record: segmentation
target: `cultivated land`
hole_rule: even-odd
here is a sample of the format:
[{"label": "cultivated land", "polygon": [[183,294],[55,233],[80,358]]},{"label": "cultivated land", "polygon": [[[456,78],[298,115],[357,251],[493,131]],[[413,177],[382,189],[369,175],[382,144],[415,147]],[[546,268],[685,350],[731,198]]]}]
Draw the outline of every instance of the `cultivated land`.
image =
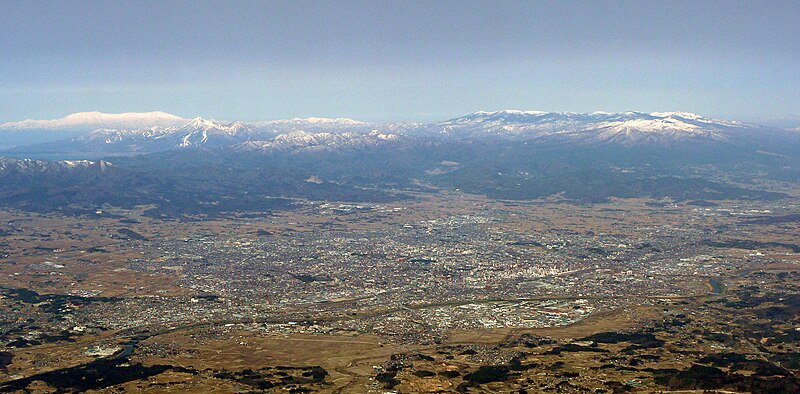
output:
[{"label": "cultivated land", "polygon": [[76,215],[0,210],[0,392],[96,391],[101,392],[387,392],[689,392],[716,391],[797,392],[800,361],[800,208],[795,199],[768,202],[630,199],[587,205],[560,202],[557,197],[530,201],[506,201],[455,192],[416,195],[414,199],[382,204],[324,203],[297,200],[291,210],[159,220],[144,214],[148,207],[132,210],[110,209]]}]

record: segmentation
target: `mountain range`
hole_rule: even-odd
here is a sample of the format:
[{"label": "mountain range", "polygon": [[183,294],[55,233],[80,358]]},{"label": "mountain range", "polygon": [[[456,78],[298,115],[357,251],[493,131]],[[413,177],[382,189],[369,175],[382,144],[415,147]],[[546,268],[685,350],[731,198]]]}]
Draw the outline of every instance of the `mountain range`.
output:
[{"label": "mountain range", "polygon": [[106,128],[133,129],[173,127],[185,124],[188,120],[165,112],[153,111],[154,112],[110,114],[98,112],[84,112],[72,114],[60,119],[48,120],[39,120],[29,119],[21,121],[0,124],[0,148],[7,148],[20,145],[31,144],[65,139],[84,134],[88,131]]},{"label": "mountain range", "polygon": [[[154,214],[175,215],[277,209],[303,200],[384,201],[409,198],[420,193],[453,190],[505,199],[557,198],[566,201],[598,202],[613,198],[641,197],[687,201],[694,199],[787,199],[800,183],[800,132],[706,117],[686,112],[662,112],[584,113],[505,110],[489,112],[483,111],[436,123],[369,123],[346,118],[313,118],[255,122],[226,122],[197,118],[190,120],[160,112],[112,115],[86,112],[51,121],[24,121],[0,125],[0,145],[10,145],[4,137],[27,132],[48,133],[44,141],[24,141],[0,154],[11,157],[0,161],[0,205],[46,210],[109,205],[127,207],[150,205]],[[56,161],[28,159],[47,157]]]},{"label": "mountain range", "polygon": [[[556,141],[580,143],[612,143],[627,146],[646,144],[669,144],[686,141],[725,141],[769,130],[773,132],[777,130],[750,124],[709,118],[686,112],[645,113],[641,112],[608,113],[604,112],[584,113],[505,110],[490,112],[483,111],[437,123],[423,124],[414,123],[374,124],[346,118],[306,118],[249,123],[237,122],[222,122],[199,118],[188,120],[162,112],[117,114],[81,113],[54,120],[30,120],[0,124],[0,135],[26,130],[38,132],[35,143],[16,140],[12,153],[67,153],[78,152],[86,154],[133,153],[157,152],[189,148],[290,149],[293,145],[303,150],[311,145],[329,148],[341,148],[394,141],[496,139],[552,142]],[[51,130],[49,141],[41,142],[43,130]],[[65,139],[64,131],[72,132]]]},{"label": "mountain range", "polygon": [[61,119],[49,120],[35,120],[31,119],[15,122],[0,124],[0,129],[11,130],[41,129],[58,130],[84,130],[92,128],[107,128],[111,127],[126,128],[169,127],[184,124],[187,120],[172,114],[159,111],[154,112],[110,114],[98,112],[84,112],[71,114]]}]

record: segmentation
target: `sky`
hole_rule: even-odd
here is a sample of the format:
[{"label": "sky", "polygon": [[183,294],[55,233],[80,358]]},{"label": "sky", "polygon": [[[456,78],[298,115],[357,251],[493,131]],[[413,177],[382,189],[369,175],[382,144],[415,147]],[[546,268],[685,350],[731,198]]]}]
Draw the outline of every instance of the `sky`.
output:
[{"label": "sky", "polygon": [[686,111],[735,120],[800,123],[800,1],[448,1],[152,1],[0,1],[0,121],[58,118],[79,111],[125,112],[161,110],[181,116],[250,121],[298,117],[349,117],[371,121],[429,121],[446,119],[481,110],[515,109],[557,111]]}]

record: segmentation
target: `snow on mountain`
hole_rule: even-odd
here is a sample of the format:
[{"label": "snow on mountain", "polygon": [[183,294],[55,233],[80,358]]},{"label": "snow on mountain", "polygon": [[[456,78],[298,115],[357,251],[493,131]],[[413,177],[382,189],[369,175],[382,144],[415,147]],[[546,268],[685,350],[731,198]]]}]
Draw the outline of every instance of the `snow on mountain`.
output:
[{"label": "snow on mountain", "polygon": [[234,122],[229,124],[223,124],[213,121],[201,118],[195,118],[185,125],[174,131],[169,130],[168,134],[172,135],[176,135],[180,137],[180,141],[176,146],[181,148],[201,146],[222,146],[236,143],[248,138],[248,134],[252,131],[249,127],[238,122]]},{"label": "snow on mountain", "polygon": [[327,142],[334,143],[356,138],[357,135],[345,130],[355,130],[363,134],[367,129],[367,123],[344,118],[333,119],[321,118],[294,119],[247,124],[237,122],[225,123],[198,117],[177,126],[162,128],[155,127],[131,130],[111,128],[100,129],[72,139],[68,143],[76,145],[92,145],[97,149],[108,151],[159,151],[177,149],[202,147],[206,148],[227,147],[250,141],[256,141],[269,144],[272,150],[282,146],[320,145]]},{"label": "snow on mountain", "polygon": [[[754,130],[764,131],[760,126],[710,118],[687,112],[623,112],[619,113],[601,112],[586,113],[504,110],[500,111],[480,111],[461,117],[434,124],[407,123],[372,124],[347,118],[298,118],[246,124],[237,122],[227,123],[201,118],[186,120],[160,112],[144,114],[127,114],[113,115],[94,113],[75,114],[54,122],[59,124],[120,123],[130,124],[149,119],[147,127],[100,127],[72,138],[15,149],[26,152],[151,152],[190,148],[229,148],[267,151],[345,149],[374,146],[390,143],[436,140],[440,141],[480,139],[575,142],[586,143],[612,143],[628,146],[643,144],[665,144],[688,141],[726,141],[744,136],[757,136]],[[164,127],[160,122],[175,122],[180,119],[179,124]]]},{"label": "snow on mountain", "polygon": [[54,172],[59,172],[92,168],[96,168],[104,172],[108,167],[114,166],[110,163],[105,161],[75,160],[53,161],[29,159],[16,159],[0,157],[0,174],[5,175],[12,173],[17,174],[28,174]]},{"label": "snow on mountain", "polygon": [[401,141],[403,137],[397,134],[388,134],[375,130],[368,133],[361,133],[347,132],[339,133],[321,132],[313,133],[300,130],[284,134],[281,134],[270,140],[248,141],[234,147],[235,150],[268,152],[283,151],[310,151],[327,150],[358,149],[368,147],[373,147]]},{"label": "snow on mountain", "polygon": [[29,119],[21,121],[0,124],[0,130],[50,129],[57,130],[71,130],[80,129],[91,130],[103,128],[130,129],[138,129],[156,127],[170,127],[184,124],[188,120],[165,112],[155,111],[153,112],[112,114],[97,112],[82,112],[72,114],[60,119],[46,120],[37,120]]},{"label": "snow on mountain", "polygon": [[148,129],[131,130],[119,129],[99,129],[72,139],[73,142],[94,143],[98,143],[111,144],[123,142],[126,140],[143,139],[154,137],[164,133],[163,129],[157,127],[153,127]]},{"label": "snow on mountain", "polygon": [[583,134],[591,139],[599,141],[616,142],[626,145],[646,142],[655,143],[666,143],[699,138],[704,139],[725,140],[726,136],[714,128],[706,128],[672,118],[663,118],[659,119],[638,119],[623,121],[598,123],[594,129],[595,133],[589,134],[585,132],[575,134]]},{"label": "snow on mountain", "polygon": [[592,123],[629,120],[635,118],[639,113],[630,112],[617,114],[609,113],[596,113],[588,114],[568,112],[551,112],[535,111],[504,110],[492,112],[481,111],[433,125],[432,130],[441,134],[459,137],[474,137],[490,135],[509,136],[517,135],[531,137],[539,137],[562,132],[579,130]]},{"label": "snow on mountain", "polygon": [[691,139],[725,140],[728,132],[738,129],[748,129],[756,126],[736,122],[714,119],[687,112],[633,112],[613,113],[603,112],[583,113],[504,110],[491,112],[482,111],[436,124],[427,130],[442,135],[464,138],[491,136],[534,139],[541,138],[556,138],[576,140],[613,142],[629,145],[646,142],[657,143],[666,143]]},{"label": "snow on mountain", "polygon": [[353,126],[360,126],[367,125],[367,122],[360,121],[349,118],[330,118],[310,117],[308,118],[296,118],[280,120],[265,121],[256,123],[256,126],[283,125],[303,125],[307,124],[326,125]]},{"label": "snow on mountain", "polygon": [[326,118],[312,117],[310,118],[298,118],[257,122],[252,125],[262,136],[261,138],[267,138],[280,134],[292,132],[301,130],[311,132],[347,132],[349,131],[366,132],[375,127],[369,123],[347,118]]},{"label": "snow on mountain", "polygon": [[72,139],[68,143],[79,145],[106,145],[99,147],[103,150],[158,151],[202,146],[215,147],[232,145],[249,139],[252,132],[251,127],[237,122],[226,124],[198,117],[193,119],[178,126],[163,128],[155,127],[131,130],[117,129],[99,129]]},{"label": "snow on mountain", "polygon": [[682,112],[655,112],[648,114],[641,114],[631,119],[593,123],[576,132],[570,133],[577,138],[583,138],[596,141],[612,142],[630,146],[645,143],[666,144],[691,140],[705,140],[726,141],[735,133],[745,130],[754,129],[758,126],[731,121],[708,118],[692,113]]}]

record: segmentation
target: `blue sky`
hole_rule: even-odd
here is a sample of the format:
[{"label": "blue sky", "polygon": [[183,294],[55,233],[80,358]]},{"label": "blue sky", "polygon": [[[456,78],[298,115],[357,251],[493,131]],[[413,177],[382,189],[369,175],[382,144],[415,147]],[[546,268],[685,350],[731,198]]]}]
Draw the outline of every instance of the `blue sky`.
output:
[{"label": "blue sky", "polygon": [[107,112],[162,110],[186,117],[203,116],[220,119],[252,120],[310,116],[351,117],[368,120],[439,120],[475,111],[508,108],[562,111],[686,111],[741,120],[793,118],[800,122],[800,1],[550,1],[502,2],[486,1],[361,1],[221,2],[141,1],[72,2],[4,1],[0,3],[0,122],[30,118],[54,118],[78,111],[97,110]]}]

